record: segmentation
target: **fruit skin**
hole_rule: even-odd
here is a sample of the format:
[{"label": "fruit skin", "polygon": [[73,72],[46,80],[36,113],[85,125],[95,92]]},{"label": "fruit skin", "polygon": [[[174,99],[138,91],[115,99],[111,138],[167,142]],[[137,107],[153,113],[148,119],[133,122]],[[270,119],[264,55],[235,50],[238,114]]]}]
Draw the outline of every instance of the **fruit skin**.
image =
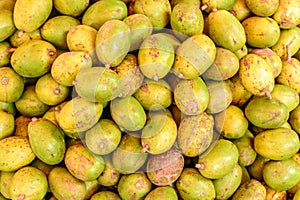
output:
[{"label": "fruit skin", "polygon": [[17,0],[15,4],[13,12],[13,17],[14,23],[17,29],[22,30],[26,32],[31,32],[37,29],[47,20],[50,15],[53,5],[53,1],[51,0],[40,1],[38,0]]},{"label": "fruit skin", "polygon": [[[230,50],[234,52],[241,48],[245,45],[246,41],[246,37],[244,29],[242,25],[235,16],[230,13],[229,11],[223,10],[217,10],[219,11],[211,12],[208,16],[208,33],[210,37],[215,43],[216,45]],[[224,34],[224,30],[231,30],[231,31]],[[224,21],[231,22],[229,23],[224,23]]]},{"label": "fruit skin", "polygon": [[300,114],[300,105],[298,105],[290,114],[289,120],[288,120],[290,124],[294,131],[296,131],[299,135],[300,133],[300,116],[299,118]]},{"label": "fruit skin", "polygon": [[160,186],[162,187],[158,187],[150,191],[145,198],[145,200],[155,200],[161,198],[163,199],[176,200],[178,199],[178,197],[174,188],[170,186]]},{"label": "fruit skin", "polygon": [[212,149],[205,155],[199,157],[196,166],[199,170],[200,174],[207,178],[213,179],[222,178],[232,170],[238,162],[239,153],[237,148],[231,141],[223,139],[219,139],[214,145]]},{"label": "fruit skin", "polygon": [[235,0],[206,0],[202,0],[202,5],[201,10],[205,10],[208,13],[213,12],[215,10],[228,10],[232,9],[233,6],[235,2]]},{"label": "fruit skin", "polygon": [[2,41],[4,42],[0,42],[0,59],[1,57],[0,63],[0,67],[4,67],[8,65],[10,62],[10,58],[12,53],[13,47],[12,49],[11,44],[6,41]]},{"label": "fruit skin", "polygon": [[[269,161],[265,166],[263,170],[263,177],[265,182],[269,187],[278,191],[283,191],[291,189],[293,187],[299,182],[300,178],[300,167],[296,161],[295,161],[291,158],[279,161]],[[276,176],[273,175],[276,174]]]},{"label": "fruit skin", "polygon": [[299,104],[299,96],[296,90],[293,89],[288,86],[280,84],[275,84],[273,91],[271,93],[272,98],[276,99],[282,103],[287,106],[289,112],[293,111]]},{"label": "fruit skin", "polygon": [[278,129],[266,130],[264,131],[255,136],[254,141],[254,147],[257,153],[261,155],[266,158],[268,158],[274,160],[282,160],[287,159],[291,157],[296,153],[297,153],[300,147],[300,144],[298,136],[296,132],[291,129],[287,128],[276,128]]},{"label": "fruit skin", "polygon": [[248,181],[241,185],[233,195],[232,198],[232,200],[238,200],[242,199],[245,200],[249,200],[253,199],[253,196],[255,196],[257,200],[262,200],[266,199],[266,190],[264,186],[260,182],[255,179],[252,179]]},{"label": "fruit skin", "polygon": [[50,121],[42,118],[35,118],[28,124],[28,134],[29,140],[32,150],[38,158],[47,164],[51,165],[55,165],[59,163],[63,160],[65,153],[66,148],[64,136],[61,129],[54,124]]},{"label": "fruit skin", "polygon": [[246,104],[251,97],[252,95],[252,93],[251,93],[242,85],[241,80],[238,74],[237,74],[229,80],[231,81],[230,85],[232,92],[232,100],[231,104],[235,105],[236,106],[240,107]]},{"label": "fruit skin", "polygon": [[93,195],[92,197],[91,195],[91,200],[121,200],[119,196],[115,193],[111,191],[101,191],[99,192],[98,192],[94,194]]},{"label": "fruit skin", "polygon": [[213,184],[211,180],[204,177],[194,168],[184,168],[184,169],[179,178],[176,182],[176,187],[178,191],[179,196],[184,199],[195,200],[207,200],[214,199],[216,194],[215,193],[215,189]]},{"label": "fruit skin", "polygon": [[112,154],[107,154],[109,155],[104,155],[103,158],[105,163],[105,167],[103,171],[97,179],[98,183],[103,186],[110,187],[108,186],[113,186],[117,184],[119,180],[121,175],[113,165],[112,162]]},{"label": "fruit skin", "polygon": [[252,53],[249,53],[240,60],[239,76],[241,80],[242,85],[250,92],[255,95],[260,96],[267,95],[273,90],[275,82],[274,79],[273,75],[273,71],[271,67],[264,59],[257,55]]},{"label": "fruit skin", "polygon": [[13,11],[9,10],[1,10],[0,19],[1,26],[0,29],[0,42],[2,42],[6,40],[8,38],[17,30],[14,24],[13,17]]},{"label": "fruit skin", "polygon": [[12,180],[13,176],[15,173],[15,171],[10,172],[2,171],[1,170],[0,177],[0,192],[5,198],[10,199],[11,199],[10,190]]},{"label": "fruit skin", "polygon": [[3,171],[13,171],[17,170],[22,167],[27,165],[33,161],[35,157],[36,157],[31,148],[30,145],[28,138],[21,136],[10,136],[1,140],[0,141],[0,155],[2,159],[1,158],[0,165],[0,170]]},{"label": "fruit skin", "polygon": [[262,172],[265,165],[269,160],[270,162],[270,159],[266,158],[265,158],[262,156],[258,154],[257,155],[255,161],[247,168],[250,175],[257,180],[262,181],[263,179],[263,174]]},{"label": "fruit skin", "polygon": [[300,25],[300,17],[297,15],[294,14],[300,12],[300,3],[299,1],[289,0],[280,0],[279,3],[279,5],[276,11],[273,16],[274,20],[279,24],[280,28],[284,29],[288,29],[297,26],[299,23]]},{"label": "fruit skin", "polygon": [[280,1],[278,0],[272,0],[262,1],[264,2],[257,0],[245,0],[245,2],[247,6],[251,11],[253,13],[258,16],[266,17],[271,16],[276,12],[279,6]]},{"label": "fruit skin", "polygon": [[65,0],[53,0],[54,6],[60,13],[64,15],[68,15],[76,17],[83,13],[85,9],[89,6],[89,0],[79,0],[75,1]]},{"label": "fruit skin", "polygon": [[10,44],[14,47],[18,47],[24,43],[29,41],[32,40],[41,40],[42,38],[40,31],[40,29],[35,29],[34,31],[30,32],[25,32],[21,30],[18,30],[14,32],[15,33],[11,35],[9,39]]},{"label": "fruit skin", "polygon": [[0,110],[0,119],[1,117],[0,126],[0,140],[6,137],[11,136],[14,132],[14,126],[15,128],[14,121],[15,123],[14,116],[12,114],[7,112],[3,110]]},{"label": "fruit skin", "polygon": [[78,179],[71,175],[69,171],[65,168],[63,167],[57,166],[51,170],[48,177],[48,180],[50,191],[54,196],[55,198],[60,199],[67,199],[80,200],[84,199],[86,191],[86,186],[84,182]]}]

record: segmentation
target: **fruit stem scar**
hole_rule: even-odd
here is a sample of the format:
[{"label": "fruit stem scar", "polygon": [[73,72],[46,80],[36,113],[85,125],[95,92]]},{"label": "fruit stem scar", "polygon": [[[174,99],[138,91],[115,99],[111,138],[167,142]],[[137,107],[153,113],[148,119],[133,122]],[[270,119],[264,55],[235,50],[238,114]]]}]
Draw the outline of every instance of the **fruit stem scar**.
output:
[{"label": "fruit stem scar", "polygon": [[3,85],[7,85],[9,81],[10,80],[6,77],[3,77],[1,80],[1,84]]},{"label": "fruit stem scar", "polygon": [[203,12],[205,10],[209,7],[208,6],[207,4],[203,4],[200,8]]},{"label": "fruit stem scar", "polygon": [[198,169],[204,170],[205,168],[205,164],[203,163],[199,163],[194,166]]}]

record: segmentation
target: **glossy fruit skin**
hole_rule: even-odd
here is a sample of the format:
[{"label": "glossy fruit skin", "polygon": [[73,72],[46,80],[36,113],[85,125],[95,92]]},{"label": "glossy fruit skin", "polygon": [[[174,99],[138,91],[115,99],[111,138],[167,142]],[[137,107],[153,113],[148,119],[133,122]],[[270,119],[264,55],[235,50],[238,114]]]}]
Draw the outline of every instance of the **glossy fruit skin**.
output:
[{"label": "glossy fruit skin", "polygon": [[2,42],[6,40],[8,38],[17,30],[14,24],[13,19],[13,12],[9,10],[2,10],[1,14],[0,15],[1,28],[0,29],[1,33],[0,34],[0,42]]}]

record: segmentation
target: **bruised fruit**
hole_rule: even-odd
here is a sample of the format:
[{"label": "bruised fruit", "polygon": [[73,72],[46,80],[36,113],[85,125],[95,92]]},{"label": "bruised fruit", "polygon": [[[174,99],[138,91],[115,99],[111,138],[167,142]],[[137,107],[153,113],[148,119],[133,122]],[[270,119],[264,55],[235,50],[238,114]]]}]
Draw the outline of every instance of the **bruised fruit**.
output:
[{"label": "bruised fruit", "polygon": [[121,200],[119,196],[115,193],[111,191],[101,191],[99,192],[98,192],[92,195],[90,199],[93,200]]},{"label": "bruised fruit", "polygon": [[291,0],[280,0],[279,3],[278,7],[274,14],[273,13],[273,17],[278,24],[279,24],[280,28],[284,29],[288,29],[294,27],[299,24],[300,24],[300,17],[297,15],[294,14],[299,13],[300,9],[300,3],[299,1]]},{"label": "bruised fruit", "polygon": [[115,186],[118,182],[120,178],[121,175],[113,165],[112,163],[111,154],[108,155],[103,157],[105,163],[105,167],[103,171],[97,179],[98,183],[103,186],[109,187],[110,186]]},{"label": "bruised fruit", "polygon": [[235,192],[232,197],[232,200],[238,200],[242,199],[245,200],[252,200],[254,195],[257,200],[265,200],[266,198],[266,190],[263,184],[256,180],[256,179],[252,179],[248,181],[241,185],[240,186]]},{"label": "bruised fruit", "polygon": [[170,186],[162,186],[154,189],[149,192],[145,198],[145,200],[155,200],[160,198],[163,199],[173,200],[177,200],[178,198],[177,194],[174,188]]}]

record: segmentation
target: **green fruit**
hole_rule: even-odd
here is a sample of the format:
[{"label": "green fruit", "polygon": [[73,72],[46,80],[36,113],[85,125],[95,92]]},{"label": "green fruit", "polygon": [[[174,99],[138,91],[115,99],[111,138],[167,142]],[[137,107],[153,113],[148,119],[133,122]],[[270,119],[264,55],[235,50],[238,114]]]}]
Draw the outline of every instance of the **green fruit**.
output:
[{"label": "green fruit", "polygon": [[108,68],[102,67],[93,67],[91,68],[81,69],[77,74],[74,84],[75,84],[75,89],[78,95],[92,102],[107,102],[116,98],[120,94],[121,90],[119,82],[120,82],[120,78],[116,72]]},{"label": "green fruit", "polygon": [[0,68],[0,81],[1,79],[0,90],[1,95],[0,97],[0,101],[5,102],[11,103],[17,101],[22,95],[24,88],[24,83],[22,77],[13,70],[12,68],[8,67],[4,67]]},{"label": "green fruit", "polygon": [[250,92],[253,94],[258,96],[267,95],[273,90],[275,82],[274,80],[272,67],[265,60],[259,56],[255,54],[251,53],[249,53],[240,60],[239,76],[241,80],[242,85]]},{"label": "green fruit", "polygon": [[245,19],[250,16],[252,15],[250,14],[252,14],[250,10],[246,4],[245,0],[236,0],[232,8],[231,10],[230,8],[230,12],[240,21],[244,20]]},{"label": "green fruit", "polygon": [[196,166],[201,174],[205,177],[207,178],[214,179],[221,178],[223,177],[231,171],[238,162],[239,153],[237,148],[231,141],[223,139],[219,139],[208,153],[202,157],[198,157],[198,164],[196,164]]},{"label": "green fruit", "polygon": [[269,160],[270,162],[270,159],[262,157],[261,155],[257,154],[255,161],[249,166],[247,167],[248,171],[252,177],[260,181],[264,180],[263,179],[263,169],[265,165]]},{"label": "green fruit", "polygon": [[169,23],[171,12],[171,5],[169,1],[167,0],[140,0],[136,0],[134,4],[133,9],[134,13],[137,13],[146,15],[150,19],[152,24],[154,28],[163,28]]},{"label": "green fruit", "polygon": [[93,195],[91,198],[91,200],[121,200],[119,196],[115,193],[111,191],[102,191],[98,192],[94,194]]},{"label": "green fruit", "polygon": [[278,24],[279,24],[280,28],[284,29],[288,29],[297,26],[300,22],[300,17],[294,13],[299,12],[300,8],[300,3],[299,1],[289,0],[280,0],[279,3],[279,5],[276,11],[273,15],[273,17]]},{"label": "green fruit", "polygon": [[[64,49],[68,49],[67,43],[66,39],[68,31],[72,28],[78,25],[80,25],[80,21],[70,16],[56,16],[46,21],[44,25],[40,28],[42,38],[47,41],[52,43],[53,44],[57,47]],[[74,3],[70,4],[73,5],[73,4]]]},{"label": "green fruit", "polygon": [[142,151],[142,147],[140,139],[136,136],[128,134],[127,134],[122,137],[122,138],[120,143],[118,147],[112,154],[112,163],[114,168],[119,172],[123,174],[128,174],[133,173],[140,169],[145,163],[147,159],[148,153],[143,153]]},{"label": "green fruit", "polygon": [[15,120],[15,126],[14,135],[18,136],[22,136],[27,137],[28,135],[28,125],[31,121],[32,120],[31,117],[28,117],[24,115],[22,115],[18,116]]},{"label": "green fruit", "polygon": [[182,113],[188,115],[196,115],[200,114],[204,111],[205,111],[209,103],[209,99],[210,97],[209,92],[207,86],[203,80],[202,81],[201,77],[198,77],[193,79],[187,80],[180,80],[176,86],[175,85],[174,94],[174,99],[175,103]]},{"label": "green fruit", "polygon": [[39,28],[47,19],[50,15],[53,5],[53,1],[51,0],[40,1],[38,0],[17,0],[15,4],[13,12],[13,17],[14,23],[17,29],[27,32],[31,32]]},{"label": "green fruit", "polygon": [[12,103],[4,102],[0,101],[0,110],[6,111],[6,112],[11,114],[15,117],[17,114],[16,108],[14,103]]},{"label": "green fruit", "polygon": [[142,106],[137,100],[136,98],[132,96],[128,96],[128,97],[121,98],[117,98],[111,101],[110,104],[110,113],[112,117],[112,118],[122,131],[136,131],[141,130],[144,126],[146,122],[146,114]]},{"label": "green fruit", "polygon": [[[176,53],[175,59],[173,67],[173,72],[181,78],[192,79],[197,77],[204,73],[213,63],[215,59],[216,53],[216,47],[212,40],[207,35],[203,34],[198,34],[193,36],[192,36],[187,39],[181,43],[179,47],[177,48]],[[198,62],[200,58],[201,62]]]},{"label": "green fruit", "polygon": [[178,198],[177,194],[174,188],[170,186],[160,186],[162,187],[158,187],[150,191],[145,198],[145,200],[149,200],[164,199],[173,200],[177,200]]},{"label": "green fruit", "polygon": [[1,170],[0,177],[0,192],[5,198],[10,199],[11,199],[10,189],[13,176],[15,173],[15,171],[10,172],[2,171]]},{"label": "green fruit", "polygon": [[50,191],[56,199],[67,199],[80,200],[84,199],[86,192],[86,186],[84,182],[78,179],[71,175],[69,171],[65,168],[63,167],[57,166],[49,172],[48,181]]},{"label": "green fruit", "polygon": [[211,115],[208,115],[208,114],[204,112],[198,115],[184,117],[181,121],[178,128],[178,133],[177,140],[178,146],[182,151],[182,153],[186,156],[190,157],[194,157],[200,155],[207,150],[211,143],[213,138],[213,133],[214,121]]},{"label": "green fruit", "polygon": [[[300,167],[298,163],[291,158],[279,161],[269,161],[265,166],[263,170],[263,177],[265,182],[269,187],[278,191],[283,191],[288,190],[295,186],[300,180]],[[275,176],[273,175],[276,174]]]},{"label": "green fruit", "polygon": [[4,0],[0,2],[0,9],[3,10],[11,10],[11,12],[14,8],[14,7],[16,0]]},{"label": "green fruit", "polygon": [[230,79],[231,82],[230,87],[231,85],[232,95],[232,100],[231,104],[235,105],[239,107],[240,107],[246,104],[251,97],[252,95],[252,93],[251,93],[242,85],[240,77],[237,73],[235,76]]},{"label": "green fruit", "polygon": [[93,180],[91,181],[85,181],[86,189],[85,199],[90,199],[92,195],[96,193],[99,190],[100,186],[100,185],[97,180]]},{"label": "green fruit", "polygon": [[[235,16],[228,11],[226,10],[218,10],[214,12],[210,12],[208,16],[208,34],[213,41],[214,41],[216,45],[230,50],[234,52],[241,48],[245,45],[246,41],[246,37],[244,29],[242,25]],[[230,30],[230,32],[226,32],[226,34],[224,34],[224,30]],[[224,21],[228,22],[229,23],[224,23]]]},{"label": "green fruit", "polygon": [[102,114],[103,109],[103,105],[100,103],[93,103],[79,97],[76,97],[66,103],[56,115],[56,118],[59,125],[64,131],[71,134],[76,134],[87,130],[94,126],[100,118]]},{"label": "green fruit", "polygon": [[213,186],[212,180],[206,178],[201,175],[196,169],[192,168],[185,168],[176,182],[176,188],[178,192],[178,193],[182,199],[196,200],[200,200],[213,199],[216,197],[214,185]]},{"label": "green fruit", "polygon": [[198,34],[202,34],[204,27],[204,21],[202,13],[198,6],[192,3],[188,3],[187,2],[183,3],[179,3],[174,6],[170,17],[170,22],[172,29],[173,30],[178,32],[187,36],[190,36]]},{"label": "green fruit", "polygon": [[41,40],[42,38],[40,31],[40,29],[36,29],[31,32],[25,32],[21,30],[19,30],[15,31],[13,35],[11,35],[9,39],[10,43],[13,47],[18,47],[22,45],[22,44],[31,40]]},{"label": "green fruit", "polygon": [[96,2],[87,8],[82,18],[82,24],[85,25],[92,27],[98,30],[104,23],[110,20],[122,20],[127,17],[128,13],[127,8],[125,3],[119,0],[103,0],[105,1],[100,1]]},{"label": "green fruit", "polygon": [[61,14],[68,15],[76,17],[83,13],[85,10],[89,5],[89,0],[79,0],[75,1],[65,0],[53,0],[54,6]]},{"label": "green fruit", "polygon": [[120,196],[123,200],[128,200],[133,199],[140,200],[144,198],[151,190],[152,186],[151,183],[144,172],[138,172],[133,174],[123,175],[120,179],[120,180],[118,184],[118,189],[117,189]]},{"label": "green fruit", "polygon": [[171,5],[173,9],[177,4],[182,3],[192,3],[197,6],[200,7],[200,0],[171,0],[170,3],[171,1]]},{"label": "green fruit", "polygon": [[0,16],[0,22],[1,26],[0,29],[0,43],[8,38],[17,30],[14,23],[13,18],[13,11],[9,10],[2,10]]},{"label": "green fruit", "polygon": [[15,127],[15,123],[14,116],[10,113],[7,112],[3,110],[0,110],[0,119],[1,117],[0,126],[0,140],[6,137],[11,136],[14,132]]},{"label": "green fruit", "polygon": [[216,192],[216,199],[227,199],[233,195],[233,194],[238,188],[241,183],[242,179],[242,168],[237,163],[231,172],[230,172],[222,178],[213,180],[214,187]]},{"label": "green fruit", "polygon": [[52,63],[53,63],[56,57],[56,49],[51,43],[41,40],[30,40],[17,48],[13,53],[11,57],[11,64],[14,70],[20,75],[25,77],[32,78],[38,77],[47,73],[51,68]]},{"label": "green fruit", "polygon": [[122,134],[118,126],[112,120],[108,119],[100,119],[97,123],[97,124],[87,131],[86,130],[85,138],[86,144],[89,150],[95,154],[103,155],[108,154],[115,150],[118,146],[120,142],[121,138],[121,134]]},{"label": "green fruit", "polygon": [[258,200],[265,200],[266,198],[266,190],[263,184],[258,181],[254,179],[251,179],[240,186],[237,190],[232,197],[232,200],[241,200],[239,199],[248,200],[252,200],[254,196]]},{"label": "green fruit", "polygon": [[20,136],[10,136],[0,140],[0,157],[2,158],[0,162],[0,170],[3,171],[14,171],[19,169],[22,167],[27,165],[33,161],[35,157],[35,155],[32,150],[30,146],[28,138]]},{"label": "green fruit", "polygon": [[296,131],[299,135],[300,133],[300,116],[299,118],[300,114],[299,116],[300,112],[300,105],[299,105],[292,111],[291,111],[290,115],[289,120],[288,120],[290,124],[294,131]]},{"label": "green fruit", "polygon": [[110,66],[114,67],[120,64],[126,56],[130,49],[131,42],[130,33],[130,29],[128,25],[124,22],[119,20],[109,20],[102,25],[99,29],[97,33],[95,42],[96,46],[96,53],[99,60],[101,62],[106,66]]},{"label": "green fruit", "polygon": [[245,0],[245,2],[247,6],[251,11],[253,13],[258,16],[266,17],[271,16],[276,12],[279,6],[279,0],[272,0],[262,1],[264,2],[257,0]]},{"label": "green fruit", "polygon": [[165,152],[169,150],[173,145],[176,140],[177,134],[177,126],[173,118],[163,111],[159,111],[150,114],[150,118],[143,129],[141,135],[141,143],[143,147],[143,151],[147,152],[151,154],[160,154]]},{"label": "green fruit", "polygon": [[166,186],[171,184],[175,182],[179,177],[184,167],[184,158],[180,150],[175,147],[172,147],[171,149],[166,152],[163,153],[158,155],[152,155],[148,157],[146,168],[147,176],[151,182],[152,183],[158,186]]},{"label": "green fruit", "polygon": [[266,158],[268,158],[274,160],[282,160],[287,159],[291,157],[296,153],[297,153],[300,147],[300,144],[298,136],[296,132],[290,129],[286,128],[276,128],[278,129],[268,130],[264,131],[255,136],[254,141],[254,147],[256,152]]},{"label": "green fruit", "polygon": [[265,17],[253,16],[246,19],[242,22],[242,24],[244,28],[246,36],[247,44],[253,47],[261,48],[270,47],[274,46],[277,42],[279,40],[280,34],[280,29],[278,25],[275,20],[269,17]]},{"label": "green fruit", "polygon": [[43,172],[47,175],[49,175],[50,171],[55,167],[55,165],[51,165],[47,164],[39,159],[40,158],[36,158],[31,162],[31,166],[32,166],[42,171]]},{"label": "green fruit", "polygon": [[30,166],[26,166],[18,170],[13,176],[10,189],[10,194],[12,199],[17,199],[21,198],[26,199],[43,199],[47,192],[48,186],[47,178],[45,174],[40,170],[34,167]]},{"label": "green fruit", "polygon": [[100,156],[92,154],[83,144],[74,144],[69,147],[66,151],[64,159],[64,162],[69,172],[75,177],[80,180],[87,181],[89,181],[97,179],[103,171],[105,167],[103,158]]},{"label": "green fruit", "polygon": [[266,129],[277,128],[284,124],[288,119],[289,115],[289,112],[287,106],[279,101],[275,99],[270,99],[266,97],[258,97],[249,101],[249,102],[246,106],[244,111],[247,118],[252,124],[258,127]]},{"label": "green fruit", "polygon": [[10,58],[12,53],[14,49],[11,47],[10,43],[9,43],[5,41],[1,42],[0,43],[0,67],[3,67],[7,66],[10,62]]},{"label": "green fruit", "polygon": [[113,154],[109,154],[109,155],[103,157],[105,163],[105,167],[103,171],[97,179],[98,183],[103,186],[109,187],[111,186],[115,186],[118,182],[120,178],[121,175],[113,165],[112,163],[111,156]]},{"label": "green fruit", "polygon": [[202,0],[202,5],[201,10],[205,10],[208,14],[209,13],[216,10],[230,10],[233,6],[235,2],[235,0],[215,0],[217,1],[211,0]]}]

